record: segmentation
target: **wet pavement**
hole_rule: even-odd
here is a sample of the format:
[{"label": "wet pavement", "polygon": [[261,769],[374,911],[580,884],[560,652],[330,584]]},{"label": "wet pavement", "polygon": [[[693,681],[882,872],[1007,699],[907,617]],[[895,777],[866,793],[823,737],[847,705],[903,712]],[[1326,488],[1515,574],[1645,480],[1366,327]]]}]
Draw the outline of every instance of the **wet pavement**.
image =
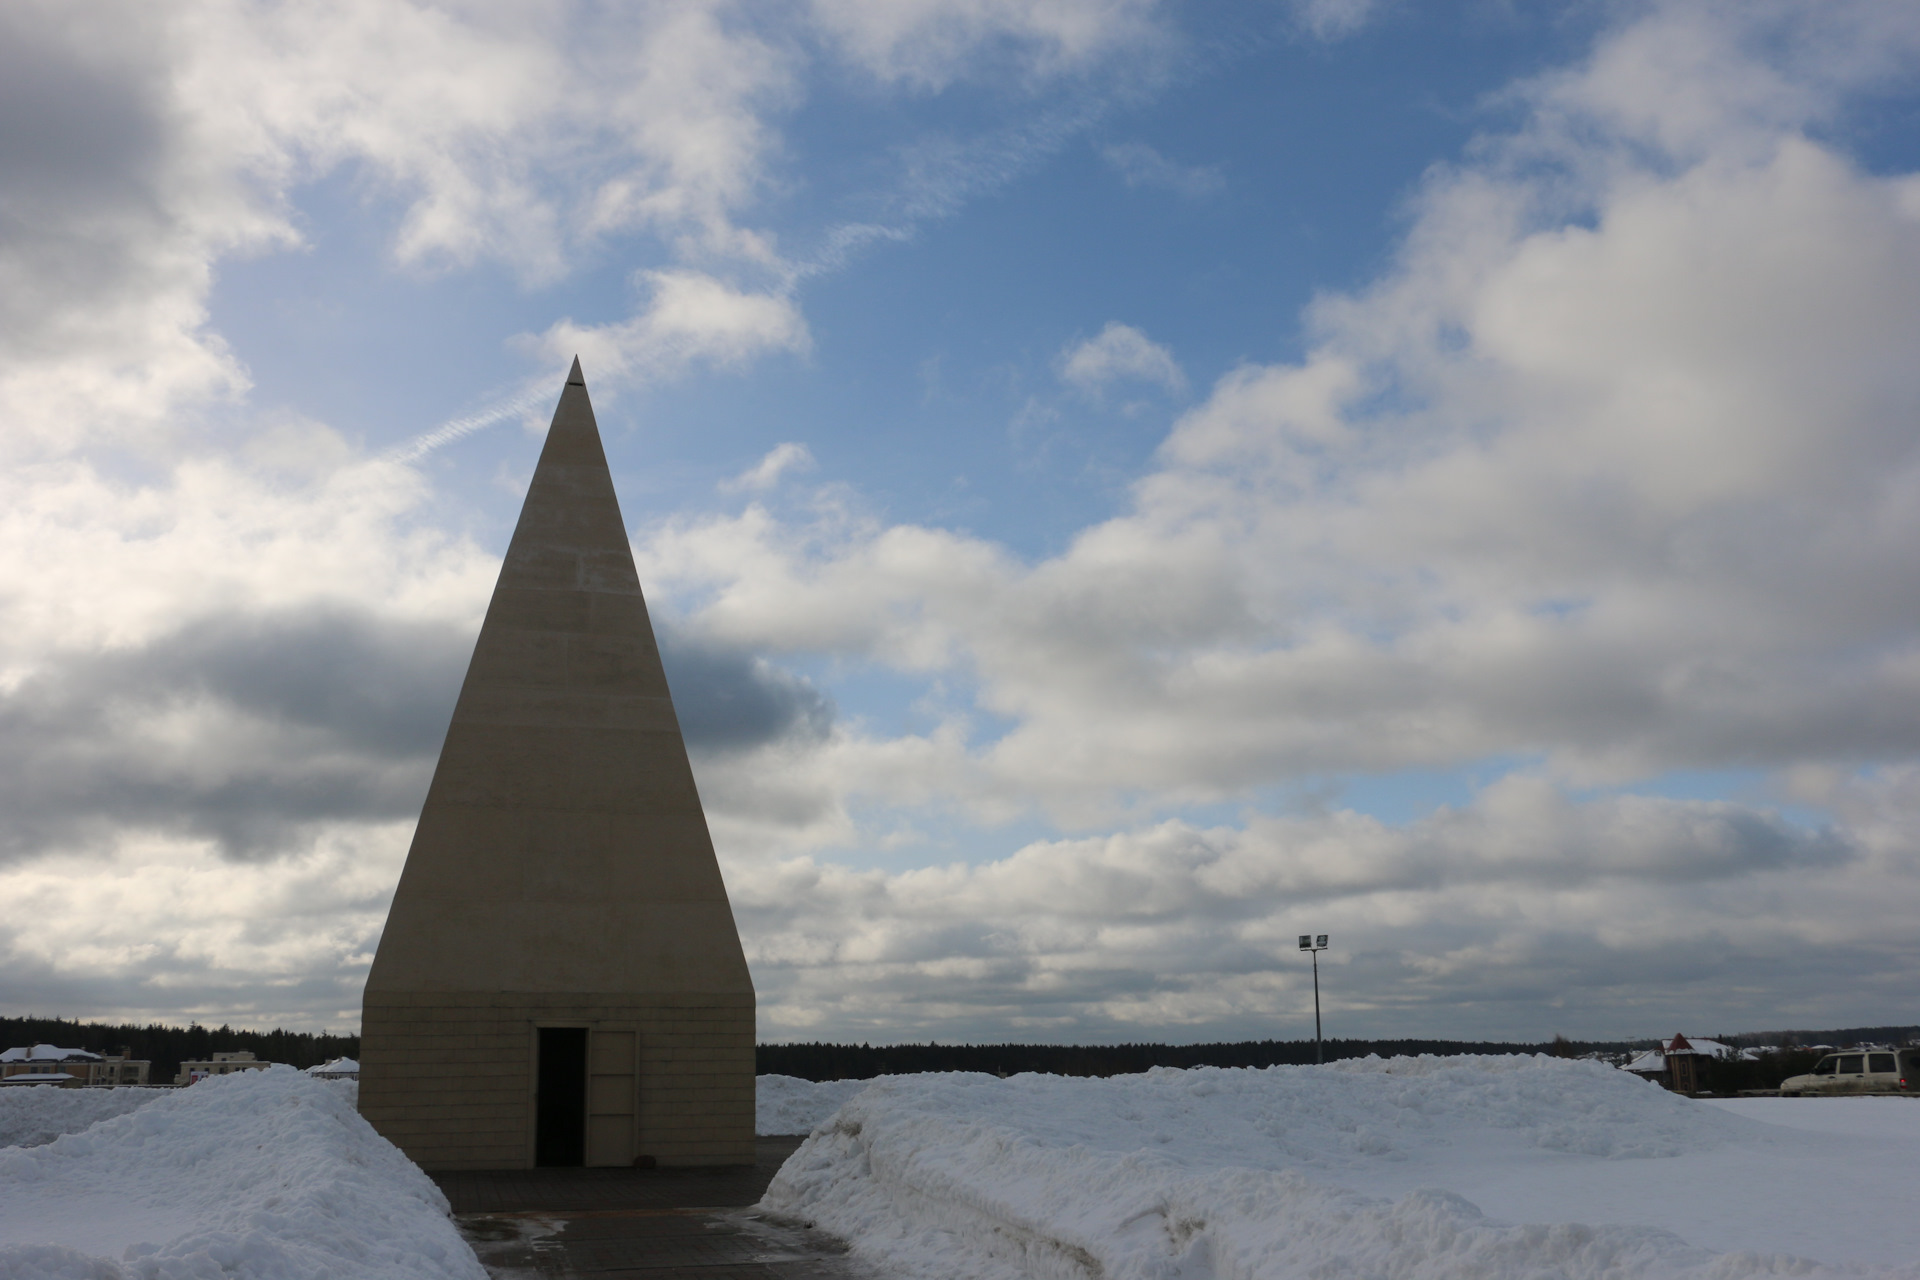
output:
[{"label": "wet pavement", "polygon": [[451,1172],[432,1175],[451,1201],[460,1228],[490,1275],[500,1279],[680,1280],[875,1280],[871,1274],[848,1259],[843,1241],[754,1209],[768,1182],[802,1138],[758,1138],[755,1164],[751,1169],[703,1170],[549,1169],[496,1172]]}]

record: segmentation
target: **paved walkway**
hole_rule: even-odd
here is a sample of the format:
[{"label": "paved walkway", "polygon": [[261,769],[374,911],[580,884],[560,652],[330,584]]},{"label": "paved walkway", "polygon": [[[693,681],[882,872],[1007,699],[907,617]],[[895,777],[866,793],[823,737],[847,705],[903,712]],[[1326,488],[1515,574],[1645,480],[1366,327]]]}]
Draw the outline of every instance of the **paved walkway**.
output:
[{"label": "paved walkway", "polygon": [[799,1225],[770,1218],[752,1209],[776,1171],[802,1138],[759,1138],[752,1169],[711,1170],[548,1169],[502,1172],[447,1172],[433,1175],[451,1202],[462,1231],[491,1276],[504,1280],[759,1280],[872,1280],[846,1257],[843,1242]]}]

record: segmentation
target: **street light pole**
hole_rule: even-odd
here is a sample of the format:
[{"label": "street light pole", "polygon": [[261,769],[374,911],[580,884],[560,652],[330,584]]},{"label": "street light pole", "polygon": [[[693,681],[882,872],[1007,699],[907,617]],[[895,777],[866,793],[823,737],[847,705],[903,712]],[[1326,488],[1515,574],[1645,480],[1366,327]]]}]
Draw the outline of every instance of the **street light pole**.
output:
[{"label": "street light pole", "polygon": [[1312,958],[1315,1013],[1315,1030],[1316,1064],[1323,1064],[1323,1049],[1320,1000],[1317,971],[1317,954],[1328,947],[1328,935],[1299,935],[1299,946],[1301,950],[1309,952]]}]

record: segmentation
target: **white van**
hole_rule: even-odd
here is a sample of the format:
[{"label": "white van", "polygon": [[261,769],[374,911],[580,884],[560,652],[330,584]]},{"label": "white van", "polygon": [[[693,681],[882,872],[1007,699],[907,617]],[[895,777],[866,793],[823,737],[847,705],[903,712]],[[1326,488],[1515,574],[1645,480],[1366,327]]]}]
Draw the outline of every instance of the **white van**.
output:
[{"label": "white van", "polygon": [[1779,1093],[1784,1097],[1854,1093],[1899,1093],[1920,1092],[1920,1048],[1895,1050],[1861,1050],[1830,1054],[1820,1059],[1811,1073],[1790,1077],[1781,1084]]}]

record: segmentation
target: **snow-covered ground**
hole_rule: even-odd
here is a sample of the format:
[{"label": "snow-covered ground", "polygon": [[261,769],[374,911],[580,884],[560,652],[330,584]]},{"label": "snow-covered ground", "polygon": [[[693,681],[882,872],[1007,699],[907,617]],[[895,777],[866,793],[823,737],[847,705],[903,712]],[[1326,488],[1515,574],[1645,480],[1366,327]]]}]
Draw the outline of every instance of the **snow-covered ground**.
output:
[{"label": "snow-covered ground", "polygon": [[[278,1067],[203,1080],[38,1146],[0,1148],[0,1280],[317,1280],[322,1277],[484,1280],[485,1274],[447,1216],[447,1203],[436,1186],[353,1110],[354,1087]],[[66,1099],[94,1092],[32,1089],[15,1109],[45,1106],[54,1125],[79,1121]],[[115,1089],[83,1104],[110,1110]]]},{"label": "snow-covered ground", "polygon": [[1920,1276],[1920,1213],[1914,1213],[1920,1102],[1907,1098],[1687,1101],[1606,1066],[1540,1057],[1370,1059],[1274,1070],[1166,1070],[1104,1080],[959,1074],[882,1078],[857,1091],[777,1175],[764,1204],[850,1238],[859,1253],[895,1276],[1135,1280],[1356,1275],[1471,1280],[1691,1277],[1840,1273]]},{"label": "snow-covered ground", "polygon": [[[1539,1058],[1420,1058],[1262,1071],[1166,1070],[1105,1080],[949,1074],[816,1084],[773,1075],[759,1080],[760,1132],[815,1132],[769,1188],[766,1205],[846,1236],[885,1275],[929,1280],[1141,1280],[1366,1275],[1408,1280],[1626,1280],[1835,1274],[1920,1276],[1920,1215],[1912,1212],[1920,1101],[1901,1098],[1686,1101],[1607,1067]],[[483,1277],[433,1184],[353,1111],[354,1086],[282,1068],[210,1079],[185,1090],[18,1090],[0,1098],[0,1280],[289,1280],[334,1277]]]}]

